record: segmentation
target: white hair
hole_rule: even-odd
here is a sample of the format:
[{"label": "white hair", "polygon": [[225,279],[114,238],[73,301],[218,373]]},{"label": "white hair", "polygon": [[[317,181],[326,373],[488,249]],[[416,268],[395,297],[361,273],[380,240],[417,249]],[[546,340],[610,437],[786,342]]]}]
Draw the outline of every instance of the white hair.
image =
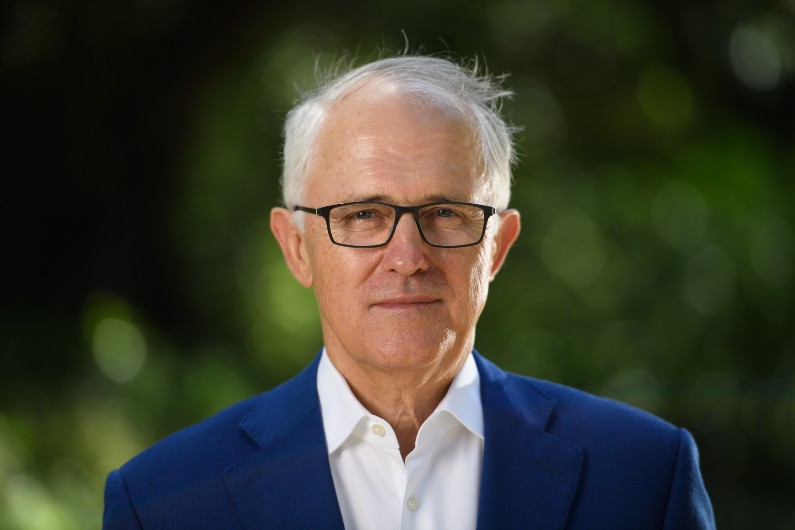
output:
[{"label": "white hair", "polygon": [[282,187],[284,205],[290,208],[302,202],[312,161],[314,143],[323,124],[323,119],[331,104],[340,100],[367,81],[380,80],[387,81],[391,89],[401,94],[417,97],[423,102],[447,108],[460,115],[470,126],[478,139],[485,170],[483,176],[494,206],[500,209],[507,208],[510,198],[511,170],[515,157],[513,136],[516,130],[500,116],[502,98],[510,97],[513,93],[500,86],[502,79],[481,72],[477,60],[470,66],[463,66],[441,57],[404,55],[379,60],[333,75],[321,81],[317,89],[306,96],[288,113],[284,129],[284,141]]}]

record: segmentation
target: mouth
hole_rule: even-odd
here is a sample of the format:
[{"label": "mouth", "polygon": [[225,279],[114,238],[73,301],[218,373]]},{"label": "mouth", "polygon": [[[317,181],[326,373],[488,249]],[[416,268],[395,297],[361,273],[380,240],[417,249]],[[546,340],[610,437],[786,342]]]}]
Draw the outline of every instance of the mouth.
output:
[{"label": "mouth", "polygon": [[441,300],[435,297],[420,295],[401,295],[380,300],[372,304],[371,307],[375,307],[383,309],[419,309],[428,307],[441,302]]}]

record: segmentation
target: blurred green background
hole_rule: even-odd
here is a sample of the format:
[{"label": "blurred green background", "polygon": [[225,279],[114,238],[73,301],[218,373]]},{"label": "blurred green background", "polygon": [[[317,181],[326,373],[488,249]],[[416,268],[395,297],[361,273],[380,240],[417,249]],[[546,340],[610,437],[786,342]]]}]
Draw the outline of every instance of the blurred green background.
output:
[{"label": "blurred green background", "polygon": [[268,210],[279,202],[280,127],[299,87],[310,86],[315,68],[347,54],[360,62],[405,48],[479,59],[495,74],[507,73],[516,96],[504,106],[508,118],[521,127],[513,205],[522,211],[524,231],[494,286],[478,330],[477,348],[507,369],[568,384],[638,405],[692,431],[701,448],[702,468],[720,528],[795,528],[795,210],[795,1],[461,0],[278,3],[216,3],[181,0],[137,0],[130,2],[19,0],[2,6],[3,248],[0,389],[0,529],[80,529],[100,527],[104,475],[149,444],[246,396],[266,390],[297,372],[321,347],[314,298],[290,277],[268,229]]}]

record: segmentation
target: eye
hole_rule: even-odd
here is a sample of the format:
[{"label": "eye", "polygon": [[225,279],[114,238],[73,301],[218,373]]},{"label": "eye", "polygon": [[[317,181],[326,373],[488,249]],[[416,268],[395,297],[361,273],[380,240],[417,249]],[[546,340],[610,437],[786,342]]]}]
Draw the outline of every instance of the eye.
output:
[{"label": "eye", "polygon": [[375,213],[371,210],[361,210],[363,211],[359,211],[354,214],[356,219],[361,220],[365,220],[372,219]]},{"label": "eye", "polygon": [[448,218],[457,216],[457,214],[454,210],[446,208],[437,208],[435,212],[436,217]]},{"label": "eye", "polygon": [[448,207],[442,206],[437,208],[433,212],[433,216],[438,219],[461,219],[466,217],[466,214],[457,207]]}]

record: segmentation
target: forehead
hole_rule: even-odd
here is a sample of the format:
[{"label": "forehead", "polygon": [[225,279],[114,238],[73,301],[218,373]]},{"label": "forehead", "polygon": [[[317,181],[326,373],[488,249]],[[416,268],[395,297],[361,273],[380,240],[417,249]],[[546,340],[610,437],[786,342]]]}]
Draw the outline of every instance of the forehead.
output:
[{"label": "forehead", "polygon": [[414,203],[427,199],[480,200],[483,193],[483,165],[478,142],[470,123],[460,114],[443,105],[430,103],[415,96],[397,93],[387,85],[368,86],[357,90],[330,106],[317,138],[308,181],[307,197],[325,204],[378,197],[384,200]]}]

